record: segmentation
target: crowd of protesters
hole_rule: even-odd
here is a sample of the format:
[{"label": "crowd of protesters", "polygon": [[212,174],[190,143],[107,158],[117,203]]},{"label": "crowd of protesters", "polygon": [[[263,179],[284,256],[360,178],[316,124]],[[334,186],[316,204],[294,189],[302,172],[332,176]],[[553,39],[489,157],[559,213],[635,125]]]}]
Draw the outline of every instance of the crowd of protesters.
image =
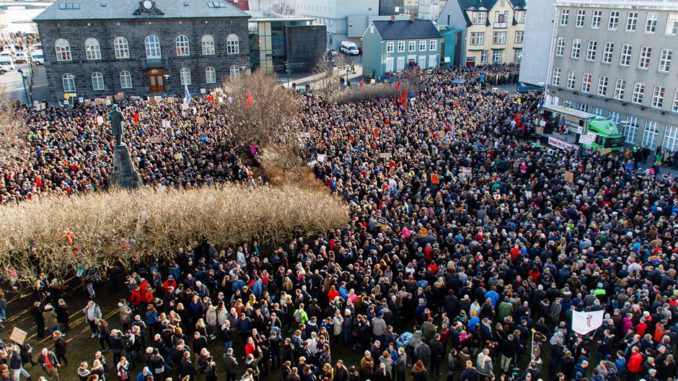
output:
[{"label": "crowd of protesters", "polygon": [[[420,88],[407,90],[414,98],[376,100],[333,106],[308,93],[302,121],[309,132],[305,150],[318,178],[350,204],[351,222],[342,229],[320,233],[271,249],[245,245],[235,248],[216,248],[206,242],[181,245],[173,263],[159,263],[152,255],[128,276],[114,270],[110,282],[121,293],[117,311],[103,311],[94,298],[81,311],[100,350],[66,374],[69,313],[81,306],[68,307],[57,282],[41,276],[35,284],[33,316],[39,338],[52,334],[54,345],[33,354],[29,345],[7,345],[0,355],[0,376],[20,380],[26,364],[38,363],[47,379],[116,380],[241,380],[323,381],[488,380],[676,380],[678,225],[678,183],[669,173],[659,174],[628,166],[626,157],[551,149],[526,139],[527,123],[536,117],[539,97],[482,91],[477,87],[478,69],[418,72]],[[191,116],[179,116],[178,106],[157,105],[125,109],[136,121],[130,135],[145,182],[184,186],[219,180],[246,178],[247,171],[232,150],[220,151],[218,120],[209,102],[194,100],[194,108],[210,122],[196,128]],[[30,168],[14,169],[13,188],[5,187],[6,197],[25,198],[37,189],[35,175],[52,191],[82,190],[103,186],[110,157],[110,136],[96,125],[96,115],[106,111],[104,107],[69,110],[51,109],[33,117],[33,143],[38,148]],[[573,311],[605,311],[603,326],[582,336],[571,331]],[[404,92],[405,81],[393,76],[394,85]],[[157,124],[166,118],[174,121],[168,130]],[[468,81],[462,86],[451,82],[461,77]]]}]

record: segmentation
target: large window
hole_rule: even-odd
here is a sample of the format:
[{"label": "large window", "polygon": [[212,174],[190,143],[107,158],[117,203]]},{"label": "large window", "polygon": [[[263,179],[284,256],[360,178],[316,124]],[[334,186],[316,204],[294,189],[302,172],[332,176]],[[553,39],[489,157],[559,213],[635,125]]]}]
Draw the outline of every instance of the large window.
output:
[{"label": "large window", "polygon": [[216,72],[215,68],[211,66],[207,66],[205,70],[205,76],[207,85],[208,84],[215,84],[216,82]]},{"label": "large window", "polygon": [[524,36],[524,31],[516,31],[515,34],[514,39],[514,43],[517,44],[523,44]]},{"label": "large window", "polygon": [[674,97],[672,105],[672,112],[674,112],[678,113],[678,90],[676,90],[674,94]]},{"label": "large window", "polygon": [[[232,65],[230,69],[230,79],[233,80],[234,80],[239,77],[240,73],[240,68],[236,65]],[[398,58],[399,60],[401,59],[399,58]]]},{"label": "large window", "polygon": [[430,40],[429,43],[429,50],[433,52],[437,51],[438,41],[436,40]]},{"label": "large window", "polygon": [[75,78],[73,74],[67,73],[62,76],[63,91],[66,93],[71,93],[76,91],[75,80]]},{"label": "large window", "polygon": [[617,28],[619,23],[620,13],[619,11],[611,11],[610,14],[608,25],[608,29],[611,30],[616,30]]},{"label": "large window", "polygon": [[493,44],[496,45],[505,45],[506,43],[506,37],[507,33],[505,31],[495,32],[497,31],[493,32]]},{"label": "large window", "polygon": [[635,144],[635,142],[638,130],[638,122],[637,117],[629,116],[628,117],[625,123],[624,133],[625,137],[625,141],[630,144]]},{"label": "large window", "polygon": [[105,90],[104,78],[103,77],[102,73],[98,72],[94,72],[91,76],[92,83],[92,87],[94,91],[100,91]]},{"label": "large window", "polygon": [[592,77],[591,73],[584,73],[582,80],[581,89],[582,93],[589,93],[591,88]]},{"label": "large window", "polygon": [[101,52],[100,45],[97,39],[93,38],[88,38],[85,42],[85,46],[86,56],[87,60],[101,60]]},{"label": "large window", "polygon": [[596,29],[600,28],[602,17],[602,11],[598,10],[594,10],[593,13],[592,19],[591,28]]},{"label": "large window", "polygon": [[556,50],[555,52],[556,56],[563,56],[564,52],[565,44],[565,38],[563,37],[558,37],[556,46]]},{"label": "large window", "polygon": [[638,64],[638,68],[641,69],[647,70],[649,68],[650,62],[651,52],[651,48],[646,46],[642,46],[640,52]]},{"label": "large window", "polygon": [[425,40],[420,40],[419,43],[419,51],[426,51],[427,45],[427,41]]},{"label": "large window", "polygon": [[577,28],[581,28],[583,27],[585,22],[586,10],[580,9],[578,10],[577,10],[575,27],[576,26]]},{"label": "large window", "polygon": [[487,63],[488,61],[488,50],[482,50],[481,53],[481,63]]},{"label": "large window", "polygon": [[215,46],[214,37],[211,35],[204,35],[201,40],[202,55],[206,56],[209,55],[215,55]]},{"label": "large window", "polygon": [[132,83],[132,79],[131,75],[129,71],[121,71],[120,74],[120,80],[121,88],[124,89],[129,89],[133,87]]},{"label": "large window", "polygon": [[580,57],[581,45],[581,40],[577,39],[574,39],[572,45],[571,54],[571,58],[576,59],[578,59]]},{"label": "large window", "polygon": [[474,24],[485,24],[487,20],[487,16],[485,12],[481,11],[479,12],[475,12],[474,19]]},{"label": "large window", "polygon": [[623,100],[625,92],[626,81],[622,79],[617,79],[615,87],[614,98],[615,99],[619,100]]},{"label": "large window", "polygon": [[415,52],[416,50],[416,41],[408,41],[408,51],[411,52]]},{"label": "large window", "polygon": [[608,77],[606,76],[601,76],[600,75],[598,84],[597,95],[601,96],[605,96],[607,95],[608,81]]},{"label": "large window", "polygon": [[129,46],[127,38],[122,37],[116,37],[114,40],[114,53],[116,59],[126,59],[130,58]]},{"label": "large window", "polygon": [[405,52],[406,45],[405,41],[398,41],[397,46],[397,51],[400,52]]},{"label": "large window", "polygon": [[55,45],[56,57],[57,61],[62,62],[71,61],[72,57],[70,45],[68,41],[64,39],[58,39],[55,41]]},{"label": "large window", "polygon": [[562,26],[567,26],[569,21],[569,16],[570,12],[569,9],[561,9],[560,17],[559,21],[559,25]]},{"label": "large window", "polygon": [[668,150],[674,152],[678,150],[678,126],[666,126],[664,137],[662,144],[663,148]]},{"label": "large window", "polygon": [[176,55],[179,56],[190,56],[190,46],[188,37],[184,35],[180,35],[175,38]]},{"label": "large window", "polygon": [[614,49],[614,44],[610,42],[606,42],[604,46],[604,49],[602,61],[604,63],[610,64],[612,61]]},{"label": "large window", "polygon": [[588,42],[586,60],[590,61],[594,61],[596,56],[597,46],[597,41],[592,40]]},{"label": "large window", "polygon": [[186,67],[182,67],[180,71],[180,82],[182,86],[189,85],[191,85],[191,74],[190,69]]},{"label": "large window", "polygon": [[626,27],[626,31],[628,32],[632,32],[636,30],[637,28],[638,16],[638,12],[629,12],[627,18]]},{"label": "large window", "polygon": [[661,72],[667,72],[670,70],[670,66],[672,57],[672,50],[670,49],[662,49],[660,56],[658,70]]},{"label": "large window", "polygon": [[560,86],[560,81],[562,70],[561,68],[554,68],[552,75],[552,85],[556,86]]},{"label": "large window", "polygon": [[645,88],[645,84],[637,82],[634,86],[631,103],[642,104]]},{"label": "large window", "polygon": [[240,47],[239,41],[239,37],[235,34],[229,34],[227,38],[227,54],[231,54],[231,55],[240,53],[239,49]]},{"label": "large window", "polygon": [[470,36],[471,40],[471,45],[475,46],[479,46],[484,45],[484,32],[471,32]]},{"label": "large window", "polygon": [[648,33],[654,33],[656,32],[657,24],[657,14],[655,13],[648,13],[647,15],[645,28],[645,32]]},{"label": "large window", "polygon": [[386,52],[389,53],[393,53],[394,51],[394,42],[392,41],[388,41],[386,44]]},{"label": "large window", "polygon": [[647,120],[642,141],[642,146],[647,147],[653,149],[655,148],[655,141],[659,131],[658,124],[656,121],[651,121]]},{"label": "large window", "polygon": [[663,103],[665,91],[665,88],[662,86],[655,86],[652,97],[651,103],[651,107],[657,108],[660,109],[663,107]]},{"label": "large window", "polygon": [[503,50],[501,49],[496,49],[498,50],[493,50],[493,63],[499,63],[503,62]]},{"label": "large window", "polygon": [[145,38],[145,45],[146,55],[147,59],[157,59],[161,58],[161,51],[160,42],[157,36],[153,35],[150,35]]},{"label": "large window", "polygon": [[678,34],[678,13],[672,13],[668,16],[665,33],[668,35],[674,35],[674,36]]},{"label": "large window", "polygon": [[576,72],[572,70],[571,69],[568,73],[567,86],[568,89],[575,89],[576,83]]},{"label": "large window", "polygon": [[620,65],[623,66],[629,66],[630,64],[632,49],[631,45],[627,44],[624,44],[621,51],[620,60]]}]

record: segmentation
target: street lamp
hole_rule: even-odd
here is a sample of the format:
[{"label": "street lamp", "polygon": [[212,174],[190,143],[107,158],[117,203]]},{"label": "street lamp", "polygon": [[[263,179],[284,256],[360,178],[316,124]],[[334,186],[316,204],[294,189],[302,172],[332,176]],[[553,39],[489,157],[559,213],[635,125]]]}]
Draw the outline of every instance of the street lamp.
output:
[{"label": "street lamp", "polygon": [[21,75],[22,81],[23,86],[25,94],[26,103],[29,107],[32,102],[31,98],[26,86],[26,81],[28,77],[24,75],[24,73],[22,69],[18,69],[17,72]]}]

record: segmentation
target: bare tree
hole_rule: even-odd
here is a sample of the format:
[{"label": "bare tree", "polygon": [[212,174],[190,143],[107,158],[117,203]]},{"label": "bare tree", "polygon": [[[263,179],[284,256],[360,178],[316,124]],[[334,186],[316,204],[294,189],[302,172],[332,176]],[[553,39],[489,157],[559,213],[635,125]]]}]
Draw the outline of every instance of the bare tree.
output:
[{"label": "bare tree", "polygon": [[[0,161],[5,165],[11,166],[17,163],[22,162],[30,156],[30,150],[28,140],[29,129],[23,121],[23,110],[19,108],[15,102],[11,100],[5,95],[0,96]],[[0,93],[6,94],[1,88]]]},{"label": "bare tree", "polygon": [[279,85],[274,76],[258,71],[250,75],[241,76],[227,83],[225,87],[225,93],[229,96],[228,101],[224,103],[225,113],[229,116],[232,136],[235,144],[257,144],[265,151],[275,152],[273,164],[283,167],[291,167],[301,163],[301,141],[303,133],[302,126],[298,118],[300,114],[302,102],[298,94]]},{"label": "bare tree", "polygon": [[280,3],[272,6],[272,10],[276,13],[282,15],[294,15],[295,13],[295,9],[291,6],[288,4],[284,3]]}]

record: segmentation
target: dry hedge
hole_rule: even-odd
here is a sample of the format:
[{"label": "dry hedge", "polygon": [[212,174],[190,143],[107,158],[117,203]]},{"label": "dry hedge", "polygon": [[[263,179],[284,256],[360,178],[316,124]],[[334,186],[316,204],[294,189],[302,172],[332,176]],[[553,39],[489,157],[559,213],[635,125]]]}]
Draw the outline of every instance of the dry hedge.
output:
[{"label": "dry hedge", "polygon": [[248,188],[238,185],[223,185],[190,190],[160,189],[144,189],[132,192],[121,190],[91,193],[75,197],[51,197],[15,205],[0,207],[0,265],[5,272],[4,277],[13,269],[25,281],[30,281],[35,274],[37,264],[42,272],[52,272],[61,277],[68,274],[79,265],[104,271],[115,263],[130,264],[151,253],[155,253],[161,258],[170,258],[182,243],[205,239],[221,248],[256,240],[264,246],[283,243],[295,237],[344,226],[348,220],[348,209],[339,198],[325,192],[288,186]]}]

